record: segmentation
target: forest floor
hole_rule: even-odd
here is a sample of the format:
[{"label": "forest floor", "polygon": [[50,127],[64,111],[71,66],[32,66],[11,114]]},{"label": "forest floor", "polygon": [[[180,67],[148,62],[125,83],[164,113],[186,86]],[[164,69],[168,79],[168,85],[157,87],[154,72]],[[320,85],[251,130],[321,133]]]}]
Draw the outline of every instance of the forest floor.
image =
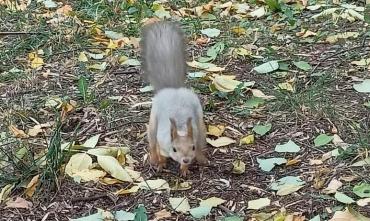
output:
[{"label": "forest floor", "polygon": [[[81,218],[96,214],[88,220],[99,220],[112,214],[118,220],[159,220],[194,220],[196,216],[201,220],[338,220],[369,220],[370,214],[370,179],[369,175],[370,125],[370,101],[369,48],[368,25],[363,21],[364,7],[358,1],[326,3],[315,1],[279,1],[168,1],[147,2],[133,1],[59,1],[45,0],[28,2],[21,0],[17,6],[14,1],[0,0],[0,121],[0,220],[64,220]],[[165,171],[157,172],[146,163],[147,149],[146,129],[153,93],[141,77],[139,42],[141,25],[164,18],[179,21],[186,34],[189,66],[188,84],[199,96],[204,108],[205,121],[209,131],[206,152],[211,164],[203,167],[194,164],[186,178],[179,177],[177,164],[171,163]],[[131,178],[123,177],[123,172],[128,173]],[[122,181],[133,178],[136,182]],[[234,76],[234,81],[224,75]]]}]

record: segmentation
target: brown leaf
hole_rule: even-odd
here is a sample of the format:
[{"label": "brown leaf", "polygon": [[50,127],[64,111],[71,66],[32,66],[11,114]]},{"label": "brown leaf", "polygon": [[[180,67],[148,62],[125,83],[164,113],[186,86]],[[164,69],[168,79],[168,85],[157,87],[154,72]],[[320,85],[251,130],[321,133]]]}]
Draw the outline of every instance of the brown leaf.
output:
[{"label": "brown leaf", "polygon": [[32,203],[20,197],[18,197],[14,200],[8,201],[5,208],[17,208],[30,209],[32,207]]},{"label": "brown leaf", "polygon": [[32,197],[34,193],[39,182],[39,175],[37,175],[33,177],[26,187],[25,194],[30,198]]},{"label": "brown leaf", "polygon": [[13,134],[16,138],[28,138],[28,136],[23,130],[19,129],[15,126],[14,125],[11,125],[10,124],[9,129]]},{"label": "brown leaf", "polygon": [[171,217],[171,213],[165,209],[161,210],[155,213],[155,220],[160,220],[165,218],[169,218]]}]

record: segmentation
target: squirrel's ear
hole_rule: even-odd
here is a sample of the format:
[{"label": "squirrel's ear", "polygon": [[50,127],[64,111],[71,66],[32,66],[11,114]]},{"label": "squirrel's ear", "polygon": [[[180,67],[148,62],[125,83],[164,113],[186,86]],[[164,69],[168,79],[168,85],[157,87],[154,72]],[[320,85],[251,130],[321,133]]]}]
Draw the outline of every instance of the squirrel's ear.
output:
[{"label": "squirrel's ear", "polygon": [[177,128],[175,120],[172,118],[168,119],[170,120],[171,125],[170,129],[171,127],[171,140],[173,141],[177,136]]},{"label": "squirrel's ear", "polygon": [[192,123],[192,119],[190,116],[187,121],[187,133],[188,137],[193,138],[193,132]]}]

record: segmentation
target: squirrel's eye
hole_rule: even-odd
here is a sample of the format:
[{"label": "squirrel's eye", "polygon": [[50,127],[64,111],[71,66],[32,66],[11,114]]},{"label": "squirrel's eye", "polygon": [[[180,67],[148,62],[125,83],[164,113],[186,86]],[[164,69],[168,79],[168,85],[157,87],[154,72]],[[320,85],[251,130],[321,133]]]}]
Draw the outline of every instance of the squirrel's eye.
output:
[{"label": "squirrel's eye", "polygon": [[195,151],[195,146],[194,147],[193,145],[192,150]]},{"label": "squirrel's eye", "polygon": [[174,147],[173,150],[174,152],[178,152],[177,151]]}]

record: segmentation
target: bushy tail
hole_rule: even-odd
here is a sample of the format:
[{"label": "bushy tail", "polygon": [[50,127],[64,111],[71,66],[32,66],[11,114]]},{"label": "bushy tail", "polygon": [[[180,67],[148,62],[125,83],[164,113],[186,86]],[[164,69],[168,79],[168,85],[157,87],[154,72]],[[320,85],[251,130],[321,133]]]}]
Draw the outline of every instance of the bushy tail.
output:
[{"label": "bushy tail", "polygon": [[142,34],[141,46],[143,63],[144,76],[154,88],[156,92],[164,88],[175,88],[184,87],[187,69],[186,63],[184,37],[183,33],[178,25],[172,22],[163,21],[151,24],[144,27]]}]

